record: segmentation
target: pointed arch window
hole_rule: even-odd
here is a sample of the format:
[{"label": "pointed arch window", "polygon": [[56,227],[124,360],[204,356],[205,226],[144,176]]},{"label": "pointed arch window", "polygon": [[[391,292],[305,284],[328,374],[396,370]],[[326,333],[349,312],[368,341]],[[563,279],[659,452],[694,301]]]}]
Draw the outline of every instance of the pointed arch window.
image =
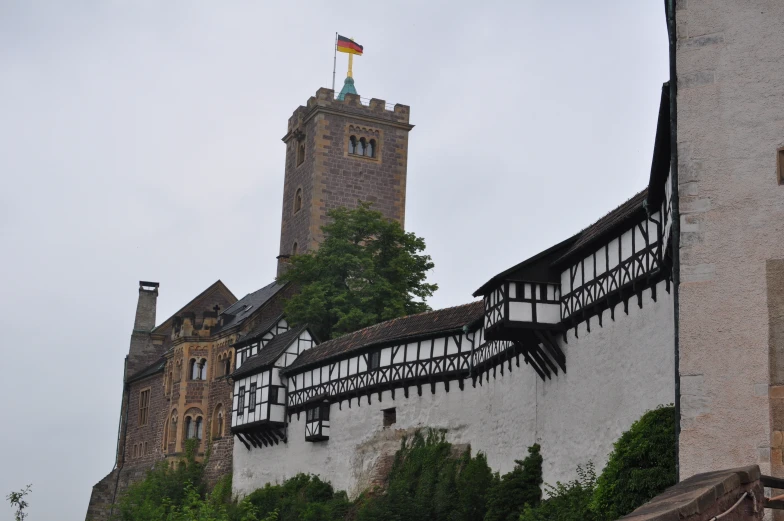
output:
[{"label": "pointed arch window", "polygon": [[194,434],[194,422],[193,422],[191,417],[186,417],[185,420],[185,428],[184,426],[185,434],[185,438],[188,439],[192,438]]},{"label": "pointed arch window", "polygon": [[198,363],[196,359],[191,359],[190,362],[190,374],[191,380],[198,380],[200,371],[199,373]]},{"label": "pointed arch window", "polygon": [[302,189],[298,188],[295,194],[294,203],[294,212],[295,214],[301,210],[303,202],[302,199]]},{"label": "pointed arch window", "polygon": [[224,375],[229,375],[231,370],[231,360],[229,356],[227,356],[223,362],[224,366]]}]

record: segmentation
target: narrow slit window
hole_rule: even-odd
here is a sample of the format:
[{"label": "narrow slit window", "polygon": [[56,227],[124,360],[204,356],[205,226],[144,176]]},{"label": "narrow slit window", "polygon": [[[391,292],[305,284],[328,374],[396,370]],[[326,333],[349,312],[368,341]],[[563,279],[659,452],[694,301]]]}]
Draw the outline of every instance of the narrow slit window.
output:
[{"label": "narrow slit window", "polygon": [[297,150],[297,166],[301,165],[304,161],[305,157],[305,145],[304,140],[298,143]]}]

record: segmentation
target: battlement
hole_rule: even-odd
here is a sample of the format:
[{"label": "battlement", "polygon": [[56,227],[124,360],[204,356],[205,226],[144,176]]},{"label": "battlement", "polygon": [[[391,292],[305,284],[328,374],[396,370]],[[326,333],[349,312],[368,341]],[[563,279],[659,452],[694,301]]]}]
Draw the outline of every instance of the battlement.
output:
[{"label": "battlement", "polygon": [[296,131],[319,110],[329,110],[348,113],[353,116],[366,117],[378,120],[386,120],[392,124],[401,124],[409,127],[410,109],[409,105],[387,103],[384,99],[370,98],[363,98],[355,94],[346,94],[343,100],[337,99],[333,90],[326,88],[321,88],[308,100],[307,105],[298,107],[289,119],[288,124],[288,134],[283,138],[284,142],[294,135]]}]

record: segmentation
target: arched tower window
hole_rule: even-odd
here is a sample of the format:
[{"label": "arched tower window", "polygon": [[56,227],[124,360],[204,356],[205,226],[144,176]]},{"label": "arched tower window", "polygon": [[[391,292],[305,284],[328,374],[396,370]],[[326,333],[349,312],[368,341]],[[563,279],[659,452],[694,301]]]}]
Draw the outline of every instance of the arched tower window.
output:
[{"label": "arched tower window", "polygon": [[195,424],[194,431],[194,437],[197,439],[201,440],[202,438],[202,429],[203,421],[202,417],[197,417],[194,423]]},{"label": "arched tower window", "polygon": [[297,143],[297,166],[301,165],[304,161],[305,157],[305,144],[304,140]]},{"label": "arched tower window", "polygon": [[298,253],[298,243],[296,242],[295,241],[292,247],[292,251],[291,255],[297,255]]},{"label": "arched tower window", "polygon": [[231,371],[231,360],[230,356],[227,356],[224,361],[224,375],[229,375]]},{"label": "arched tower window", "polygon": [[207,360],[202,358],[199,364],[199,379],[202,380],[206,380],[207,378]]},{"label": "arched tower window", "polygon": [[298,188],[295,194],[294,205],[294,213],[296,213],[300,211],[302,207],[302,189]]},{"label": "arched tower window", "polygon": [[215,409],[213,414],[211,426],[211,436],[213,439],[223,437],[223,420],[224,413],[222,404],[218,404]]},{"label": "arched tower window", "polygon": [[356,154],[361,156],[365,154],[366,142],[365,138],[361,138],[357,144],[356,150]]},{"label": "arched tower window", "polygon": [[355,154],[356,152],[357,139],[356,137],[352,135],[349,139],[348,153],[351,154]]},{"label": "arched tower window", "polygon": [[193,437],[195,431],[194,430],[194,422],[193,422],[191,417],[187,416],[185,419],[184,432],[185,430],[185,439],[189,439]]},{"label": "arched tower window", "polygon": [[375,139],[371,139],[368,143],[366,151],[366,156],[369,157],[375,157],[376,151],[376,143]]},{"label": "arched tower window", "polygon": [[199,378],[199,371],[198,364],[196,359],[191,359],[190,362],[190,376],[191,380],[198,380]]},{"label": "arched tower window", "polygon": [[177,412],[178,411],[174,410],[171,415],[171,422],[169,426],[169,430],[168,443],[176,443],[177,439],[177,425],[178,423]]}]

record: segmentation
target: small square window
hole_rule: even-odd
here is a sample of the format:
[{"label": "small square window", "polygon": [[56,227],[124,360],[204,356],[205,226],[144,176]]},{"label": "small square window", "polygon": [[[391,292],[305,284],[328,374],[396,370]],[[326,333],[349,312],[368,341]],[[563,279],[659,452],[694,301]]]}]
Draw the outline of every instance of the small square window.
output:
[{"label": "small square window", "polygon": [[388,427],[396,423],[396,408],[390,408],[388,409],[382,410],[383,416],[383,426]]}]

